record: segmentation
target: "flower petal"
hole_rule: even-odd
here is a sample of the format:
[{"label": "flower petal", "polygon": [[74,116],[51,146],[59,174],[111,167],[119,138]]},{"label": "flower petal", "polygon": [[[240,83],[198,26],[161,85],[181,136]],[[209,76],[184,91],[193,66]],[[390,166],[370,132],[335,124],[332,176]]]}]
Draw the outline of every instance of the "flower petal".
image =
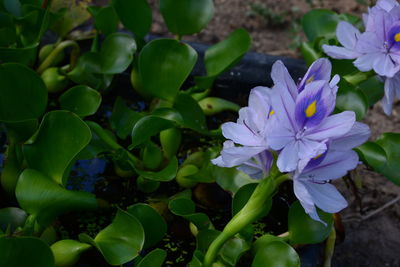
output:
[{"label": "flower petal", "polygon": [[348,171],[353,169],[357,166],[359,161],[358,154],[352,150],[344,151],[335,151],[330,149],[327,153],[323,161],[319,164],[311,167],[307,166],[301,173],[297,175],[298,179],[302,180],[319,181],[326,181],[340,178],[347,174]]},{"label": "flower petal", "polygon": [[300,202],[306,213],[313,219],[322,223],[326,225],[326,223],[322,221],[319,217],[315,206],[311,196],[306,187],[304,182],[294,179],[293,182],[294,192],[296,196]]},{"label": "flower petal", "polygon": [[384,96],[381,101],[381,105],[385,114],[389,116],[392,112],[392,108],[393,102],[395,98],[395,89],[400,86],[400,84],[397,83],[395,78],[386,78],[384,85],[384,90],[385,92]]},{"label": "flower petal", "polygon": [[279,154],[277,162],[278,169],[282,172],[287,172],[294,171],[297,167],[297,166],[299,159],[298,155],[299,153],[298,142],[294,141],[293,141],[289,143],[288,143]]},{"label": "flower petal", "polygon": [[232,167],[240,165],[248,160],[252,157],[265,150],[267,148],[263,147],[239,147],[233,146],[231,141],[227,141],[224,143],[224,147],[221,152],[221,156],[217,158],[212,160],[212,163],[221,167]]},{"label": "flower petal", "polygon": [[332,184],[327,183],[323,184],[319,184],[308,182],[306,182],[305,185],[315,205],[324,211],[330,213],[334,213],[338,212],[347,207],[347,202],[341,194],[337,190]]},{"label": "flower petal", "polygon": [[356,50],[361,53],[366,53],[366,54],[370,53],[374,53],[378,52],[382,53],[381,47],[382,48],[384,41],[385,40],[378,39],[378,38],[375,32],[365,32],[360,35],[360,36],[356,46]]},{"label": "flower petal", "polygon": [[274,111],[274,117],[275,115],[279,118],[279,123],[288,129],[297,129],[297,125],[295,124],[294,119],[295,101],[292,97],[288,89],[285,85],[281,83],[277,83],[273,88],[273,92],[271,94],[271,104]]},{"label": "flower petal", "polygon": [[231,140],[236,143],[239,144],[246,146],[259,146],[263,144],[264,140],[254,132],[245,124],[240,124],[231,122],[227,122],[222,125],[222,132],[224,137]]},{"label": "flower petal", "polygon": [[351,50],[348,49],[344,47],[335,46],[331,45],[325,45],[325,43],[322,47],[324,53],[333,58],[338,59],[353,59],[357,58],[360,54],[358,52]]},{"label": "flower petal", "polygon": [[350,50],[354,50],[355,47],[359,36],[360,35],[360,31],[351,24],[345,21],[340,21],[337,26],[336,30],[336,34],[339,42],[346,48]]},{"label": "flower petal", "polygon": [[281,83],[287,88],[289,92],[293,99],[296,99],[298,92],[297,87],[284,64],[283,65],[282,61],[278,60],[273,64],[271,72],[271,77],[274,83],[274,84]]},{"label": "flower petal", "polygon": [[389,54],[381,54],[381,56],[375,58],[375,60],[373,64],[373,68],[376,73],[382,76],[391,77],[393,77],[400,69],[400,65],[394,63]]},{"label": "flower petal", "polygon": [[306,138],[313,140],[323,140],[331,138],[337,138],[345,134],[350,131],[354,124],[355,120],[355,113],[352,111],[345,111],[338,114],[331,115],[324,120],[319,126],[306,131]]},{"label": "flower petal", "polygon": [[361,145],[362,144],[367,141],[371,133],[369,126],[363,123],[357,122],[355,122],[353,126],[348,133],[344,134],[344,135],[333,140],[331,144],[330,145],[330,149],[337,150],[345,151],[356,147]]},{"label": "flower petal", "polygon": [[306,85],[314,81],[322,80],[325,81],[329,81],[331,74],[332,66],[329,60],[325,58],[320,58],[313,62],[306,73],[298,87],[298,91],[300,92],[304,89]]},{"label": "flower petal", "polygon": [[381,56],[381,53],[379,52],[376,53],[363,55],[359,57],[353,62],[354,66],[358,68],[361,71],[365,72],[369,71],[373,68],[373,64],[376,58]]}]

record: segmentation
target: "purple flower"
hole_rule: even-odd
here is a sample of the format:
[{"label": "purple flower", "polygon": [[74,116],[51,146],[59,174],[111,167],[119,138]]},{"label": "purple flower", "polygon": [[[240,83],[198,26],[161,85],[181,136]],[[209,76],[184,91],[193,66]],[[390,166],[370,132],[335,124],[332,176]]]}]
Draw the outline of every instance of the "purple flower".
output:
[{"label": "purple flower", "polygon": [[394,0],[380,0],[374,7],[370,8],[368,14],[364,14],[363,19],[365,25],[366,31],[361,33],[352,25],[346,22],[342,21],[337,25],[336,33],[338,40],[344,47],[324,45],[322,47],[325,53],[334,58],[341,59],[357,59],[352,63],[362,72],[373,70],[378,74],[385,77],[385,96],[382,100],[382,106],[384,111],[387,115],[391,115],[392,103],[396,95],[400,95],[397,92],[400,85],[397,75],[400,69],[400,5]]},{"label": "purple flower", "polygon": [[[269,119],[272,114],[269,102],[269,89],[265,87],[257,87],[251,90],[249,98],[249,103],[248,107],[241,108],[239,112],[239,117],[236,123],[232,122],[222,124],[222,132],[225,138],[230,139],[225,142],[220,156],[212,161],[215,164],[222,167],[232,167],[242,165],[241,169],[247,171],[249,175],[258,178],[263,173],[267,175],[272,162],[272,155],[267,151],[268,147],[266,139],[266,128],[271,124],[274,119]],[[235,143],[241,145],[235,147]]]},{"label": "purple flower", "polygon": [[296,170],[293,174],[293,182],[295,195],[298,198],[306,212],[315,220],[321,221],[316,210],[316,206],[328,213],[334,213],[338,212],[347,206],[347,202],[329,181],[340,178],[346,174],[350,170],[354,169],[359,162],[357,154],[351,149],[364,143],[368,138],[370,134],[370,130],[368,126],[364,124],[356,122],[350,131],[345,135],[332,141],[329,146],[329,149],[324,153],[312,159],[302,171]]},{"label": "purple flower", "polygon": [[[330,62],[325,59],[319,59],[312,65],[307,73],[297,87],[298,93],[292,88],[291,78],[287,71],[280,62],[274,64],[272,73],[275,73],[273,77],[275,85],[271,94],[271,103],[274,113],[277,118],[276,123],[267,130],[267,140],[268,144],[272,149],[280,151],[277,162],[277,166],[281,172],[291,172],[298,168],[302,169],[313,158],[325,152],[329,141],[342,136],[349,132],[355,121],[355,116],[354,112],[348,111],[333,115],[331,114],[335,106],[337,88],[336,84],[339,79],[337,76],[329,83],[331,68]],[[319,69],[314,67],[319,65]],[[321,69],[325,70],[323,72],[319,71]]]}]

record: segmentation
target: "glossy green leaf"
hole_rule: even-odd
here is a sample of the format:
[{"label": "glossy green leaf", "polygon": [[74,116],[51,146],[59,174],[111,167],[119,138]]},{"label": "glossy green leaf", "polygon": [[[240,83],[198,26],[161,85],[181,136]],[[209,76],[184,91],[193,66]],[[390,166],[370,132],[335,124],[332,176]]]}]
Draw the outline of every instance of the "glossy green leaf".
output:
[{"label": "glossy green leaf", "polygon": [[31,169],[25,169],[20,176],[17,185],[15,193],[19,204],[26,211],[35,217],[40,226],[45,227],[54,220],[57,216],[66,212],[74,210],[93,209],[97,208],[97,202],[94,195],[86,192],[68,190],[63,188],[48,177],[38,171]]},{"label": "glossy green leaf", "polygon": [[374,142],[367,142],[362,145],[356,148],[356,150],[358,153],[360,157],[363,162],[371,167],[376,171],[378,172],[382,171],[386,164],[387,160],[387,156],[385,151],[381,146]]},{"label": "glossy green leaf", "polygon": [[9,62],[18,63],[30,66],[34,64],[36,58],[36,54],[39,43],[36,43],[29,46],[21,48],[5,47],[0,47],[0,56],[1,60],[5,63]]},{"label": "glossy green leaf", "polygon": [[9,226],[12,234],[18,227],[22,227],[26,221],[27,215],[25,211],[19,208],[13,207],[7,207],[9,208],[4,208],[0,209],[0,228],[4,233]]},{"label": "glossy green leaf", "polygon": [[71,88],[62,94],[59,99],[61,108],[65,110],[68,110],[82,117],[92,115],[96,112],[100,105],[102,99],[100,93],[87,86],[83,85],[78,85]]},{"label": "glossy green leaf", "polygon": [[[195,50],[188,45],[172,39],[158,39],[150,42],[143,48],[139,56],[139,71],[143,82],[144,88],[147,92],[156,97],[169,100],[173,100],[178,92],[183,83],[189,75],[192,70],[197,59],[197,54]],[[153,63],[157,61],[157,65]]]},{"label": "glossy green leaf", "polygon": [[300,258],[296,252],[291,246],[284,242],[280,241],[273,241],[266,246],[259,249],[254,258],[252,263],[252,267],[300,267]]},{"label": "glossy green leaf", "polygon": [[147,0],[114,0],[113,5],[120,19],[124,26],[135,34],[139,38],[143,38],[150,30],[151,25],[152,21],[152,15],[151,8],[147,2]]},{"label": "glossy green leaf", "polygon": [[147,204],[143,204],[139,203],[131,206],[127,208],[127,212],[133,215],[139,220],[143,227],[145,235],[145,241],[143,247],[145,249],[153,246],[157,244],[163,238],[166,233],[167,229],[167,225],[163,217],[153,208]]},{"label": "glossy green leaf", "polygon": [[95,7],[89,7],[88,9],[90,13],[91,13],[95,20],[95,26],[97,30],[106,35],[110,34],[116,31],[117,31],[119,22],[117,13],[116,13],[114,8],[111,6],[101,7],[103,8]]},{"label": "glossy green leaf", "polygon": [[163,130],[173,127],[177,124],[173,121],[156,116],[152,115],[144,117],[137,121],[132,130],[132,147],[135,147],[149,140],[151,136],[153,136],[157,134]]},{"label": "glossy green leaf", "polygon": [[10,13],[17,17],[21,16],[22,14],[22,9],[21,4],[19,0],[3,0],[3,5],[6,10]]},{"label": "glossy green leaf", "polygon": [[170,32],[179,35],[188,35],[200,32],[208,23],[212,19],[214,11],[214,5],[212,0],[160,0],[160,10]]},{"label": "glossy green leaf", "polygon": [[181,130],[175,127],[174,128],[170,128],[162,131],[160,133],[160,143],[162,147],[164,154],[166,158],[170,159],[175,156],[178,152],[181,144],[182,136]]},{"label": "glossy green leaf", "polygon": [[384,84],[377,75],[372,77],[360,83],[358,86],[363,93],[367,97],[369,105],[371,106],[373,105],[383,98],[384,94]]},{"label": "glossy green leaf", "polygon": [[320,9],[314,9],[305,14],[302,19],[302,24],[304,32],[307,37],[310,41],[314,41],[316,38],[321,37],[334,38],[336,35],[336,27],[339,20],[338,15],[334,12],[330,10]]},{"label": "glossy green leaf", "polygon": [[332,214],[326,213],[318,209],[318,214],[322,221],[323,221],[328,225],[325,225],[322,223],[314,220],[307,214],[305,212],[299,201],[295,201],[289,209],[288,222],[289,239],[292,244],[312,244],[319,243],[325,240],[329,235],[332,229],[333,222],[333,218]]},{"label": "glossy green leaf", "polygon": [[135,166],[135,171],[144,178],[147,179],[155,181],[163,182],[167,182],[173,180],[176,176],[178,168],[178,161],[176,157],[173,157],[163,169],[159,171],[147,171],[139,169]]},{"label": "glossy green leaf", "polygon": [[242,187],[247,184],[252,183],[254,183],[254,179],[250,178],[248,175],[243,172],[239,171],[235,168],[224,168],[216,166],[215,166],[213,170],[213,174],[218,185],[225,190],[230,192],[234,194]]},{"label": "glossy green leaf", "polygon": [[281,241],[283,240],[279,237],[273,235],[267,234],[264,235],[258,238],[257,239],[253,244],[252,246],[253,254],[256,254],[259,250],[264,248],[274,241]]},{"label": "glossy green leaf", "polygon": [[220,251],[219,255],[222,261],[228,264],[228,266],[237,266],[237,264],[239,260],[244,253],[250,249],[250,245],[242,238],[236,236],[227,241],[223,246]]},{"label": "glossy green leaf", "polygon": [[17,238],[13,237],[4,237],[0,239],[0,266],[10,266],[21,267],[25,266],[36,267],[55,267],[54,258],[49,246],[43,241],[37,238],[33,237],[21,237]]},{"label": "glossy green leaf", "polygon": [[242,29],[237,29],[228,36],[228,38],[208,48],[205,54],[205,65],[207,72],[207,76],[216,76],[220,74],[225,71],[240,60],[244,54],[248,51],[251,45],[251,38],[249,34],[246,30]]},{"label": "glossy green leaf", "polygon": [[8,63],[0,65],[0,78],[1,82],[0,91],[1,98],[0,107],[0,121],[7,122],[14,122],[35,119],[42,115],[45,110],[47,103],[47,90],[45,85],[38,74],[26,66],[14,63]]},{"label": "glossy green leaf", "polygon": [[195,100],[188,94],[184,93],[180,93],[176,98],[174,105],[174,107],[181,115],[183,119],[183,126],[194,130],[199,132],[203,132],[207,131],[206,119],[204,113],[196,100]]},{"label": "glossy green leaf", "polygon": [[163,262],[165,261],[167,254],[164,250],[157,248],[149,253],[141,260],[137,266],[140,267],[159,267],[163,266]]},{"label": "glossy green leaf", "polygon": [[379,137],[376,143],[382,147],[386,153],[387,157],[387,162],[383,169],[379,172],[386,176],[388,179],[397,185],[400,185],[400,166],[399,162],[400,156],[400,133],[386,133]]},{"label": "glossy green leaf", "polygon": [[134,39],[130,36],[126,34],[120,33],[113,33],[108,36],[104,41],[101,47],[100,56],[99,54],[100,59],[101,73],[106,74],[115,74],[120,73],[126,70],[133,60],[133,56],[136,51],[136,43]]},{"label": "glossy green leaf", "polygon": [[184,218],[191,222],[200,230],[208,228],[211,224],[211,223],[207,215],[203,213],[196,213],[195,210],[195,204],[191,199],[183,197],[180,197],[170,200],[168,206],[171,212],[176,215]]},{"label": "glossy green leaf", "polygon": [[33,143],[24,146],[24,153],[29,167],[40,171],[58,183],[64,185],[66,182],[65,172],[75,157],[91,140],[91,132],[88,126],[76,115],[67,111],[53,111],[46,114],[40,126],[37,134]]},{"label": "glossy green leaf", "polygon": [[139,119],[143,117],[140,113],[134,111],[128,108],[121,97],[117,97],[116,101],[115,101],[112,113],[110,117],[110,126],[116,133],[119,138],[124,139],[128,137],[132,132],[133,127]]},{"label": "glossy green leaf", "polygon": [[214,241],[221,232],[217,230],[211,229],[204,229],[200,231],[196,237],[196,249],[200,251],[205,253],[208,249],[212,242],[213,241]]},{"label": "glossy green leaf", "polygon": [[51,245],[51,249],[55,259],[55,263],[57,267],[66,267],[73,266],[79,259],[81,254],[92,247],[91,245],[74,240],[68,239],[64,239],[66,240],[61,240]]},{"label": "glossy green leaf", "polygon": [[94,239],[96,246],[103,255],[107,262],[112,265],[121,265],[130,261],[137,257],[144,244],[145,237],[143,228],[140,222],[135,217],[124,211],[118,210],[116,215],[112,223],[100,232],[98,234]]},{"label": "glossy green leaf", "polygon": [[368,110],[369,105],[368,100],[362,91],[354,88],[353,86],[342,79],[339,84],[339,90],[337,95],[336,104],[336,108],[340,110],[340,111],[351,110],[355,112],[357,120],[361,120],[364,117]]}]

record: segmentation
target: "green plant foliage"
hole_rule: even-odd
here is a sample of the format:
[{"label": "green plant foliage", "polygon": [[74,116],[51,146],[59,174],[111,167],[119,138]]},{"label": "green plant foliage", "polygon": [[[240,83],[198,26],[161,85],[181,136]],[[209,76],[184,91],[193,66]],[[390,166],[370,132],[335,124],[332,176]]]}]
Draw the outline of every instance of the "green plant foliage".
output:
[{"label": "green plant foliage", "polygon": [[25,66],[13,63],[8,63],[0,65],[0,78],[1,82],[0,91],[1,96],[0,111],[0,121],[7,122],[15,122],[36,119],[44,113],[47,103],[47,90],[45,85],[37,73]]},{"label": "green plant foliage", "polygon": [[94,6],[92,6],[87,9],[91,13],[95,20],[95,26],[97,30],[106,35],[110,34],[117,31],[118,27],[119,19],[118,21],[118,16],[115,10],[112,6],[100,7]]},{"label": "green plant foliage", "polygon": [[259,249],[258,250],[254,258],[252,263],[252,267],[274,267],[278,266],[285,267],[300,267],[300,259],[298,255],[294,249],[289,245],[284,242],[280,241],[272,241],[265,246]]},{"label": "green plant foliage", "polygon": [[153,136],[157,134],[163,130],[171,128],[177,125],[174,121],[156,116],[152,115],[149,115],[144,117],[137,121],[132,130],[132,143],[131,147],[135,147],[149,140],[151,136]]},{"label": "green plant foliage", "polygon": [[160,249],[156,249],[146,254],[146,255],[138,264],[137,266],[140,267],[159,267],[163,266],[163,263],[167,255],[167,254],[164,250]]},{"label": "green plant foliage", "polygon": [[344,80],[341,80],[339,84],[339,90],[337,96],[336,103],[336,107],[339,111],[350,110],[354,111],[356,115],[356,120],[360,120],[364,117],[368,110],[369,104],[368,100],[365,95],[362,91],[355,88],[350,84]]},{"label": "green plant foliage", "polygon": [[199,105],[203,111],[205,115],[210,116],[214,115],[223,111],[231,111],[238,112],[240,108],[240,106],[235,103],[232,102],[221,98],[215,97],[206,97],[198,102]]},{"label": "green plant foliage", "polygon": [[143,247],[145,249],[149,248],[157,244],[163,238],[167,231],[167,225],[165,221],[161,215],[155,210],[150,206],[146,204],[138,203],[127,208],[127,212],[134,216],[139,220],[143,227],[145,235],[145,241]]},{"label": "green plant foliage", "polygon": [[[236,215],[245,205],[254,191],[258,183],[248,183],[250,184],[246,184],[239,189],[234,195],[232,202],[232,216]],[[267,215],[271,208],[272,204],[272,199],[270,199],[265,206],[265,211],[264,211],[262,216],[263,216]]]},{"label": "green plant foliage", "polygon": [[221,74],[238,62],[250,48],[251,44],[251,38],[249,34],[246,30],[242,29],[237,29],[228,36],[228,38],[208,48],[205,54],[204,60],[207,73],[207,76],[203,77],[196,77],[196,84],[198,87],[206,89],[210,87],[217,76]]},{"label": "green plant foliage", "polygon": [[143,228],[140,222],[135,217],[124,211],[118,210],[113,222],[108,226],[97,234],[97,236],[93,239],[86,235],[81,238],[93,245],[100,251],[108,263],[114,266],[121,265],[130,261],[137,257],[144,244],[145,237]]},{"label": "green plant foliage", "polygon": [[[139,70],[142,80],[144,88],[147,92],[156,97],[168,100],[173,100],[184,82],[192,70],[197,59],[197,54],[195,50],[188,45],[172,39],[158,39],[150,42],[143,48],[139,56]],[[157,65],[153,63],[157,61]]]},{"label": "green plant foliage", "polygon": [[357,85],[367,98],[368,100],[369,106],[372,106],[384,97],[384,85],[378,76],[374,76]]},{"label": "green plant foliage", "polygon": [[47,244],[43,241],[37,238],[33,237],[4,237],[0,239],[0,266],[16,266],[47,267],[55,267],[54,258],[52,252]]},{"label": "green plant foliage", "polygon": [[338,14],[330,10],[322,9],[314,9],[304,15],[302,19],[302,24],[304,32],[307,37],[310,41],[314,41],[316,38],[320,37],[335,38],[335,33],[337,24],[339,20]]},{"label": "green plant foliage", "polygon": [[8,227],[12,233],[13,232],[19,227],[22,227],[26,221],[27,215],[25,211],[19,208],[13,207],[7,207],[9,208],[4,208],[0,209],[0,230],[4,231],[5,233]]},{"label": "green plant foliage", "polygon": [[250,249],[250,245],[242,238],[238,237],[233,237],[225,243],[221,250],[219,254],[221,260],[229,266],[237,266],[237,264],[240,258],[244,253]]},{"label": "green plant foliage", "polygon": [[45,175],[33,169],[27,169],[22,172],[19,178],[15,192],[18,202],[23,209],[31,215],[35,217],[37,222],[41,227],[45,227],[49,224],[59,215],[72,210],[83,209],[93,209],[97,208],[97,202],[95,196],[87,192],[73,191],[62,188],[62,187]]},{"label": "green plant foliage", "polygon": [[24,153],[29,167],[38,170],[60,184],[65,185],[67,176],[65,175],[67,170],[71,163],[78,154],[90,141],[91,135],[89,127],[76,115],[68,111],[52,111],[45,115],[33,143],[24,146]]},{"label": "green plant foliage", "polygon": [[188,35],[200,32],[208,23],[212,19],[214,11],[214,5],[212,0],[160,0],[160,10],[170,32],[179,35]]},{"label": "green plant foliage", "polygon": [[90,244],[84,243],[74,240],[67,239],[65,240],[61,240],[51,245],[51,249],[55,259],[55,263],[57,267],[66,267],[73,266],[79,259],[81,254],[92,247]]},{"label": "green plant foliage", "polygon": [[146,34],[150,31],[152,20],[152,14],[151,9],[149,5],[146,0],[113,0],[113,5],[120,19],[124,26],[135,34],[139,38],[143,39]]},{"label": "green plant foliage", "polygon": [[254,179],[250,178],[248,175],[243,172],[239,171],[235,168],[223,168],[216,166],[215,165],[213,172],[216,181],[221,188],[234,194],[242,187],[247,184],[252,183],[254,183]]},{"label": "green plant foliage", "polygon": [[376,142],[368,142],[357,148],[357,152],[358,152],[363,162],[370,166],[375,171],[382,174],[391,181],[397,185],[400,185],[400,170],[399,163],[398,159],[400,158],[400,133],[385,133],[378,138]]},{"label": "green plant foliage", "polygon": [[150,180],[162,182],[167,182],[173,180],[176,176],[178,168],[178,161],[176,157],[173,157],[163,169],[159,171],[147,171],[139,169],[135,166],[135,171],[144,178]]},{"label": "green plant foliage", "polygon": [[160,141],[164,155],[166,158],[170,159],[175,156],[179,149],[181,142],[182,136],[181,132],[178,128],[174,127],[161,131],[160,134]]},{"label": "green plant foliage", "polygon": [[324,225],[323,223],[311,219],[309,215],[305,213],[304,209],[301,205],[299,201],[295,201],[291,206],[289,210],[288,221],[289,240],[293,244],[312,244],[319,243],[325,240],[329,235],[332,229],[333,222],[333,218],[332,214],[326,213],[318,209],[318,214],[322,221],[323,221],[328,225]]},{"label": "green plant foliage", "polygon": [[115,102],[110,120],[110,126],[116,133],[119,138],[124,139],[128,137],[132,132],[133,127],[136,123],[143,116],[139,113],[134,111],[127,107],[122,98],[118,97]]},{"label": "green plant foliage", "polygon": [[178,197],[169,201],[168,207],[172,213],[178,216],[180,216],[186,219],[194,224],[199,230],[206,229],[210,227],[211,223],[207,215],[203,213],[196,213],[195,210],[195,204],[191,199],[184,197]]},{"label": "green plant foliage", "polygon": [[174,105],[174,107],[181,115],[183,119],[183,126],[191,129],[204,134],[207,130],[206,119],[204,113],[196,100],[195,100],[188,94],[182,92],[177,95]]},{"label": "green plant foliage", "polygon": [[67,91],[62,94],[59,99],[60,105],[62,109],[71,111],[80,116],[83,117],[95,114],[99,107],[102,99],[100,93],[87,86],[82,85],[78,85],[71,88]]}]

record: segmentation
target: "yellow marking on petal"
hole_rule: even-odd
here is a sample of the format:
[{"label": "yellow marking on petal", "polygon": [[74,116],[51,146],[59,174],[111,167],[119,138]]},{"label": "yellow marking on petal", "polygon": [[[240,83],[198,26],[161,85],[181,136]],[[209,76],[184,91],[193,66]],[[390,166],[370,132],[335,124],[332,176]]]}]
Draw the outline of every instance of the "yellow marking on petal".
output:
[{"label": "yellow marking on petal", "polygon": [[324,153],[320,154],[313,158],[315,160],[319,158],[323,155],[323,154]]},{"label": "yellow marking on petal", "polygon": [[394,35],[394,39],[396,42],[400,42],[400,33],[398,33]]},{"label": "yellow marking on petal", "polygon": [[308,106],[305,110],[305,114],[307,118],[308,116],[308,118],[313,116],[316,112],[316,100],[314,101],[310,104]]},{"label": "yellow marking on petal", "polygon": [[269,116],[271,116],[275,114],[275,112],[276,111],[272,110],[269,112]]},{"label": "yellow marking on petal", "polygon": [[306,84],[308,84],[314,81],[314,76],[312,76],[306,80]]}]

